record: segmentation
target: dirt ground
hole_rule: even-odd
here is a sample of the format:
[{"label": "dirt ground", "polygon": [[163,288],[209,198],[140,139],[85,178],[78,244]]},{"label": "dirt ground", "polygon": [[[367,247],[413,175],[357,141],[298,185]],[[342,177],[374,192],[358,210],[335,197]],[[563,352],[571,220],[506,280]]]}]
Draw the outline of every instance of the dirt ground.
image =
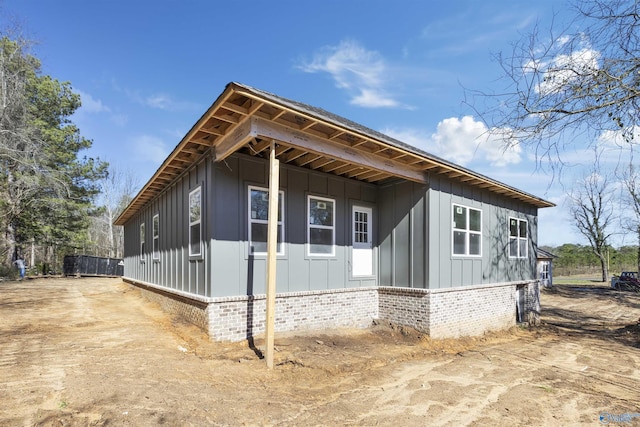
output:
[{"label": "dirt ground", "polygon": [[518,328],[481,337],[456,340],[432,340],[412,330],[378,323],[367,330],[343,330],[303,335],[276,335],[275,369],[270,371],[259,357],[261,340],[251,349],[247,343],[227,344],[209,342],[204,333],[163,313],[157,306],[142,299],[137,290],[116,279],[88,278],[80,279],[42,279],[0,283],[0,426],[225,426],[252,425],[301,426],[331,425],[364,426],[419,426],[612,425],[640,425],[640,295],[609,290],[603,284],[564,285],[542,292],[543,324],[535,328]]}]

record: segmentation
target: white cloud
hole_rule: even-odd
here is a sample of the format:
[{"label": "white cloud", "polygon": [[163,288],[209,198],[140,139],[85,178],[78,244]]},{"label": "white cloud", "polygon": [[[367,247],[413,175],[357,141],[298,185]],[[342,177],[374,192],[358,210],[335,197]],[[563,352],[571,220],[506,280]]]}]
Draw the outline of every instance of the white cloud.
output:
[{"label": "white cloud", "polygon": [[[536,86],[536,91],[544,96],[560,92],[569,85],[579,79],[590,75],[595,71],[599,69],[599,63],[600,53],[592,48],[585,36],[581,35],[578,39],[580,46],[574,50],[569,46],[569,54],[559,54],[554,57],[548,62],[534,60],[527,62],[524,66],[525,71],[531,72],[536,71],[542,73],[542,81]],[[565,36],[555,40],[560,49],[574,39]]]},{"label": "white cloud", "polygon": [[101,100],[97,100],[93,98],[90,94],[84,92],[78,89],[75,89],[75,92],[80,95],[81,101],[81,109],[86,112],[91,113],[95,113],[108,112],[111,110],[103,104]]},{"label": "white cloud", "polygon": [[201,110],[201,106],[196,103],[188,101],[180,101],[173,98],[169,95],[164,93],[156,93],[149,95],[143,95],[139,91],[121,87],[114,81],[112,81],[112,86],[115,91],[125,94],[127,98],[133,102],[149,107],[166,111]]},{"label": "white cloud", "polygon": [[124,127],[128,122],[128,116],[121,113],[115,112],[100,100],[95,98],[89,94],[77,89],[73,89],[81,96],[81,107],[77,110],[78,117],[84,117],[88,119],[87,114],[109,113],[109,121],[119,127]]},{"label": "white cloud", "polygon": [[516,143],[506,146],[503,137],[507,130],[500,132],[496,131],[490,132],[484,123],[477,121],[471,116],[465,116],[460,119],[455,117],[442,120],[437,127],[437,131],[429,136],[416,129],[385,129],[383,132],[399,140],[422,149],[427,152],[441,157],[464,166],[474,160],[489,162],[491,166],[500,167],[510,164],[518,164],[521,160],[521,146]]},{"label": "white cloud", "polygon": [[163,94],[155,94],[144,99],[143,103],[153,108],[164,110],[172,110],[176,107],[176,103],[167,95]]},{"label": "white cloud", "polygon": [[152,162],[158,166],[166,159],[170,151],[166,144],[159,138],[149,135],[140,135],[133,138],[131,142],[135,153],[138,158],[144,161]]},{"label": "white cloud", "polygon": [[619,148],[623,148],[628,149],[638,143],[635,141],[640,141],[640,126],[634,126],[626,131],[627,136],[632,136],[633,139],[630,141],[625,137],[625,133],[621,130],[606,130],[599,135],[598,140],[599,145],[611,146]]},{"label": "white cloud", "polygon": [[298,68],[309,73],[325,72],[331,75],[335,82],[337,87],[348,91],[352,96],[351,100],[352,104],[370,108],[389,107],[397,107],[401,104],[386,92],[385,86],[389,77],[388,68],[383,58],[378,52],[367,50],[354,40],[344,40],[337,46],[329,46],[325,47],[315,54],[312,61],[300,64]]},{"label": "white cloud", "polygon": [[176,100],[169,95],[161,93],[157,93],[144,98],[137,94],[133,95],[133,99],[142,104],[157,109],[175,112],[175,111],[194,110],[200,110],[201,106],[196,103],[188,101],[182,101]]},{"label": "white cloud", "polygon": [[[633,140],[629,141],[624,136],[622,130],[604,130],[595,140],[581,135],[578,139],[573,139],[570,144],[566,144],[562,149],[562,163],[554,166],[560,166],[560,170],[564,170],[579,169],[585,167],[592,167],[596,157],[603,168],[614,170],[619,167],[626,167],[638,146],[636,141],[640,141],[640,127],[635,127],[624,131],[633,135]],[[541,161],[544,166],[554,162],[554,159],[535,159],[535,156],[531,153],[531,160]]]},{"label": "white cloud", "polygon": [[379,107],[395,107],[399,104],[392,99],[374,90],[365,89],[361,89],[361,94],[352,98],[351,104],[358,105],[364,107],[370,107],[374,108]]}]

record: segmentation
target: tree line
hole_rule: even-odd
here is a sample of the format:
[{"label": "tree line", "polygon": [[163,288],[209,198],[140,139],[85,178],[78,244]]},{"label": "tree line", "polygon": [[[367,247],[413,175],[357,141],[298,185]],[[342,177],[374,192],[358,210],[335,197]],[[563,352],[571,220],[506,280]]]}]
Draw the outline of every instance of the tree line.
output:
[{"label": "tree line", "polygon": [[112,169],[110,174],[108,162],[82,154],[92,146],[92,141],[84,137],[70,118],[81,105],[80,95],[73,92],[70,82],[63,82],[43,73],[40,61],[29,52],[30,42],[19,37],[13,37],[6,31],[0,31],[0,229],[0,276],[12,275],[12,266],[17,259],[24,259],[29,266],[45,273],[60,270],[62,258],[65,254],[88,253],[103,256],[122,256],[122,231],[115,229],[112,224],[119,211],[128,203],[135,189],[134,180]]},{"label": "tree line", "polygon": [[[600,259],[593,251],[590,245],[572,244],[565,244],[558,246],[541,246],[541,248],[557,256],[553,261],[554,275],[559,276],[566,276],[580,274],[598,274],[601,270],[601,264]],[[609,245],[605,250],[605,258],[609,271],[613,274],[618,274],[623,271],[637,271],[637,262],[638,246],[634,245],[629,245],[616,248]]]}]

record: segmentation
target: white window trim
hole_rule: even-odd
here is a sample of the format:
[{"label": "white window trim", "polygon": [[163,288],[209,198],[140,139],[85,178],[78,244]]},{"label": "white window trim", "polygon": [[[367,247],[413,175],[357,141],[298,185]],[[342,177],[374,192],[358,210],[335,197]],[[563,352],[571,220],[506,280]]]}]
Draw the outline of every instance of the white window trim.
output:
[{"label": "white window trim", "polygon": [[[201,186],[199,186],[191,191],[187,200],[188,206],[189,231],[188,234],[189,242],[188,240],[189,252],[189,256],[202,256],[202,228],[201,224],[202,218],[202,195]],[[200,216],[198,220],[191,222],[191,199],[192,195],[197,192],[201,193],[200,194]],[[199,225],[200,231],[200,239],[198,247],[198,253],[192,252],[192,243],[191,234],[192,226],[197,225],[195,224]]]},{"label": "white window trim", "polygon": [[140,247],[140,261],[143,262],[145,261],[146,255],[144,248],[145,245],[146,231],[145,223],[143,221],[140,225],[139,233]]},{"label": "white window trim", "polygon": [[[152,256],[153,260],[160,260],[160,250],[159,241],[160,227],[159,214],[153,215],[152,224]],[[156,219],[157,221],[157,230],[156,227]],[[157,251],[156,248],[156,240],[157,242]]]},{"label": "white window trim", "polygon": [[[509,251],[508,255],[510,259],[524,259],[528,258],[529,236],[528,224],[528,220],[523,219],[515,217],[509,217],[508,232],[508,240],[509,238],[508,251]],[[517,221],[518,226],[517,231],[517,235],[515,238],[511,236],[511,220]],[[512,239],[515,239],[517,244],[517,253],[514,257],[511,253],[511,243]],[[520,229],[521,223],[524,223],[526,228],[527,233],[527,237],[520,237]],[[523,240],[526,242],[525,247],[525,253],[524,255],[520,253],[520,244]]]},{"label": "white window trim", "polygon": [[[336,200],[334,199],[319,196],[307,195],[307,202],[306,219],[307,229],[307,237],[306,241],[307,251],[306,250],[307,256],[314,257],[335,257],[336,237]],[[322,201],[331,202],[333,205],[333,210],[332,214],[333,222],[333,226],[315,225],[310,224],[310,213],[311,201],[312,199]],[[311,252],[310,234],[311,228],[322,229],[332,229],[332,247],[330,253],[315,253]]]},{"label": "white window trim", "polygon": [[[482,209],[472,207],[457,203],[452,203],[452,207],[450,219],[451,221],[451,251],[452,257],[464,257],[481,258],[483,251],[483,214]],[[461,207],[467,209],[466,222],[466,229],[455,228],[454,215],[455,207]],[[456,230],[465,232],[465,254],[458,254],[454,253],[454,238]],[[469,224],[470,218],[469,211],[472,210],[480,212],[480,231],[473,231],[469,229]],[[479,254],[469,254],[470,245],[470,241],[469,237],[471,234],[480,235],[480,249]]]},{"label": "white window trim", "polygon": [[[268,224],[268,220],[253,219],[251,216],[251,191],[255,190],[264,192],[268,194],[269,190],[267,188],[255,186],[248,186],[247,196],[248,198],[248,207],[247,211],[248,223],[248,234],[249,252],[251,255],[266,256],[268,252],[252,252],[252,247],[251,224],[253,223]],[[275,253],[281,256],[285,255],[285,238],[284,240],[285,233],[284,229],[285,217],[285,200],[284,198],[285,194],[283,190],[279,190],[279,202],[281,199],[281,208],[282,210],[280,214],[281,219],[277,222],[280,227],[280,250]]]}]

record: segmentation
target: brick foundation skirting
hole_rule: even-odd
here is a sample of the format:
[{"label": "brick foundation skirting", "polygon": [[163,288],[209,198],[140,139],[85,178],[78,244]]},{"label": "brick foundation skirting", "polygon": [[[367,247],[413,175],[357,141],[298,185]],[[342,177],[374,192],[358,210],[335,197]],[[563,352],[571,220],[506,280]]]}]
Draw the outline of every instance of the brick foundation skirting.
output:
[{"label": "brick foundation skirting", "polygon": [[[530,281],[440,289],[419,289],[388,287],[371,287],[287,293],[281,293],[276,296],[275,331],[280,332],[306,330],[320,330],[344,327],[367,328],[375,319],[412,327],[424,332],[435,338],[442,338],[481,335],[487,331],[505,329],[516,325],[516,288],[525,287],[525,320],[536,325],[540,314],[539,285],[537,281]],[[124,281],[140,288],[144,297],[159,304],[163,310],[181,317],[205,330],[213,341],[242,341],[264,333],[266,313],[266,295],[209,298],[198,296],[191,296],[154,285],[125,278]]]}]

